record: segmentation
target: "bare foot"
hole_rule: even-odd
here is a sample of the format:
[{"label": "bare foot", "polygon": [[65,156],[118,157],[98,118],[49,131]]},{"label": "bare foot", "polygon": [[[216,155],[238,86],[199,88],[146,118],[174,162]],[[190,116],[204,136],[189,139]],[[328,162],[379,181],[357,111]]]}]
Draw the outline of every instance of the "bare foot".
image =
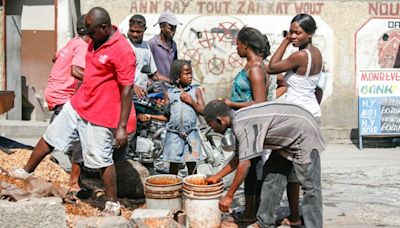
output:
[{"label": "bare foot", "polygon": [[249,228],[261,228],[261,226],[259,224],[255,223],[252,224],[246,227]]},{"label": "bare foot", "polygon": [[301,221],[300,219],[295,221],[290,220],[289,217],[286,217],[282,219],[279,221],[278,219],[277,224],[282,225],[292,226],[301,225]]},{"label": "bare foot", "polygon": [[78,183],[74,184],[70,184],[69,189],[70,192],[79,192],[81,189]]}]

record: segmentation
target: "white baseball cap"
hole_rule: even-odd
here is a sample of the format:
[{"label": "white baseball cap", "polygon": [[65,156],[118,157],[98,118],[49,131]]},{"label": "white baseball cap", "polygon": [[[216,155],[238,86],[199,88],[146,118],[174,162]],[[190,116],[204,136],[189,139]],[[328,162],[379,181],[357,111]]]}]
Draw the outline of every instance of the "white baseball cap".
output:
[{"label": "white baseball cap", "polygon": [[157,24],[166,23],[167,23],[174,26],[181,25],[182,23],[178,21],[174,14],[173,13],[169,11],[164,11],[166,12],[162,12],[156,24],[153,25],[156,26]]}]

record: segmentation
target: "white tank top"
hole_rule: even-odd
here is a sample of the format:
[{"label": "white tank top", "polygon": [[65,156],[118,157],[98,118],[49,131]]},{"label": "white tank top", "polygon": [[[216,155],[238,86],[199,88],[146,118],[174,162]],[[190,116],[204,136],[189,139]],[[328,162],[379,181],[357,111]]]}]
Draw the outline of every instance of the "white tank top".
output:
[{"label": "white tank top", "polygon": [[298,75],[292,71],[288,71],[285,75],[285,80],[288,87],[285,97],[286,101],[294,103],[302,106],[312,113],[314,117],[321,117],[321,110],[315,95],[315,90],[321,74],[322,70],[318,74],[310,76],[310,72],[311,66],[312,61],[311,54],[308,49],[305,49],[308,57],[307,70],[305,75]]}]

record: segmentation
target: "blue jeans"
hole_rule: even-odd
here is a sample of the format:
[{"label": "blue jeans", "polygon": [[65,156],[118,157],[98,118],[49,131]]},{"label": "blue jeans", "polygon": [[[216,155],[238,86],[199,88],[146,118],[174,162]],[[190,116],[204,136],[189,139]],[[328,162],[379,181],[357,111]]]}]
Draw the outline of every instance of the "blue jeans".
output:
[{"label": "blue jeans", "polygon": [[275,152],[272,153],[264,166],[264,179],[261,194],[261,200],[257,215],[257,223],[262,227],[275,227],[276,213],[277,210],[284,191],[287,185],[287,181],[290,173],[294,170],[304,193],[302,204],[302,210],[305,226],[312,228],[322,228],[323,224],[322,209],[321,176],[321,169],[319,153],[314,150],[311,154],[311,163],[307,164],[297,164],[286,159]]}]

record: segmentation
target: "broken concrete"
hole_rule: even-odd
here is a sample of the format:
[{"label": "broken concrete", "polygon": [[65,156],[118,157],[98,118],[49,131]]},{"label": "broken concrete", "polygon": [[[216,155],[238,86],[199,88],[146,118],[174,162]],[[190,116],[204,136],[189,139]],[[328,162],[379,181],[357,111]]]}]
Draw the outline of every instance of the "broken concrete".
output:
[{"label": "broken concrete", "polygon": [[49,197],[47,198],[40,198],[27,200],[23,200],[15,202],[11,202],[3,200],[0,200],[0,215],[1,227],[21,227],[28,228],[32,227],[51,228],[55,227],[62,228],[67,227],[66,220],[66,216],[65,212],[61,198]]},{"label": "broken concrete", "polygon": [[112,227],[125,228],[132,228],[137,227],[134,223],[134,222],[127,219],[121,216],[110,216],[106,217],[90,217],[88,218],[80,217],[76,224],[75,228],[84,228],[88,227],[95,228],[108,228]]}]

